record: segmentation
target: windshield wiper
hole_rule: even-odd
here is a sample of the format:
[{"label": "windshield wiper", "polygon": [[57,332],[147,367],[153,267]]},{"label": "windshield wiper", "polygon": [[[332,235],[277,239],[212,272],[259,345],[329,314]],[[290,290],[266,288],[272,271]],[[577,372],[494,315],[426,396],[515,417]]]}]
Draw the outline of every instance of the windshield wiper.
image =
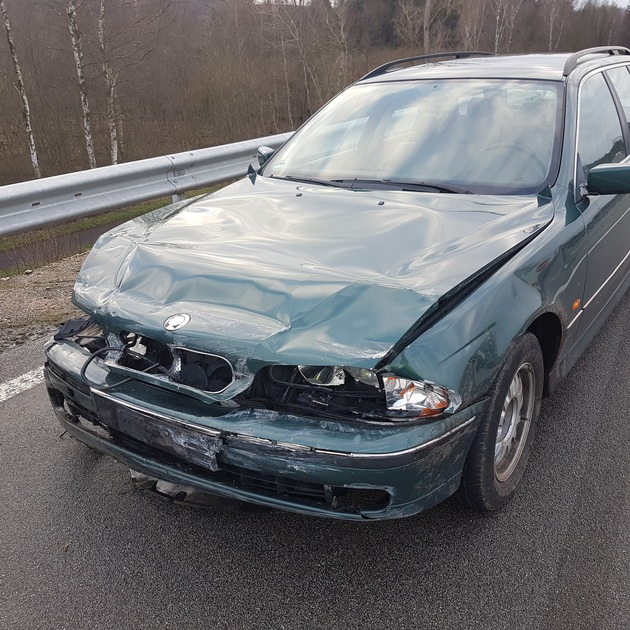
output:
[{"label": "windshield wiper", "polygon": [[464,188],[452,184],[445,185],[440,183],[418,182],[408,182],[390,179],[367,179],[356,178],[352,179],[342,179],[330,180],[338,184],[349,184],[349,187],[353,187],[354,184],[361,185],[375,185],[380,186],[395,187],[405,191],[425,191],[436,190],[442,193],[469,194],[472,192]]},{"label": "windshield wiper", "polygon": [[441,193],[468,194],[472,192],[464,188],[454,185],[445,185],[440,183],[418,182],[408,182],[390,179],[364,179],[360,178],[344,179],[336,179],[328,180],[304,177],[298,177],[290,175],[281,176],[269,175],[270,178],[280,179],[295,182],[320,185],[332,187],[346,188],[367,187],[373,186],[378,187],[394,187],[404,191],[437,191]]},{"label": "windshield wiper", "polygon": [[402,187],[425,188],[435,190],[442,193],[467,194],[471,194],[471,191],[463,187],[451,184],[445,185],[440,183],[420,182],[402,182],[395,180],[387,180],[391,183]]},{"label": "windshield wiper", "polygon": [[303,183],[320,185],[341,188],[347,188],[350,186],[342,185],[341,180],[326,180],[313,178],[301,177],[296,177],[291,175],[281,176],[269,175],[270,178],[280,179],[289,181]]}]

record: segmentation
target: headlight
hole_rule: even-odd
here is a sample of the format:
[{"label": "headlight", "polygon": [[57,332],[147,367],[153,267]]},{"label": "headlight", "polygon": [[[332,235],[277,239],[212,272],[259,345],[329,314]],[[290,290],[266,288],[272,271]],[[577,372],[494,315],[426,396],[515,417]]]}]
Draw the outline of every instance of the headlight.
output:
[{"label": "headlight", "polygon": [[375,372],[369,369],[337,366],[309,366],[299,365],[298,370],[306,381],[313,385],[319,385],[329,387],[343,385],[346,380],[346,373],[359,382],[376,388],[380,387],[379,381]]},{"label": "headlight", "polygon": [[369,369],[360,368],[346,367],[345,371],[353,377],[357,381],[366,385],[372,386],[378,388],[380,386],[378,378],[375,372]]},{"label": "headlight", "polygon": [[329,387],[343,385],[345,381],[345,374],[343,368],[338,366],[307,366],[299,365],[298,369],[305,380],[312,385],[320,385]]},{"label": "headlight", "polygon": [[[349,396],[355,402],[364,396],[367,402],[380,399],[380,415],[386,415],[391,419],[430,418],[455,412],[461,404],[461,398],[453,391],[428,381],[412,380],[392,374],[379,374],[370,369],[341,366],[310,366],[298,365],[297,367],[302,377],[308,383],[330,391],[325,398],[319,401],[319,405],[329,405],[332,396],[338,396],[337,401]],[[382,411],[383,397],[385,400],[386,414]],[[336,404],[348,404],[347,399]],[[374,388],[371,395],[369,388]]]},{"label": "headlight", "polygon": [[412,380],[392,375],[383,375],[383,382],[387,407],[389,414],[395,416],[428,418],[455,411],[462,402],[455,392],[429,382]]}]

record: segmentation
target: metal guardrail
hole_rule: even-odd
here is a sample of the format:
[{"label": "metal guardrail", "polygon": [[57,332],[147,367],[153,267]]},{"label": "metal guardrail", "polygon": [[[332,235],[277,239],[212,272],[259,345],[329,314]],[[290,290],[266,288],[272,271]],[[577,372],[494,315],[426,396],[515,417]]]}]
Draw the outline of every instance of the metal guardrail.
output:
[{"label": "metal guardrail", "polygon": [[176,197],[186,192],[219,183],[245,175],[249,164],[257,166],[256,151],[259,146],[279,147],[291,137],[291,132],[235,143],[72,173],[8,185],[0,187],[0,237],[9,235],[149,200],[167,196]]}]

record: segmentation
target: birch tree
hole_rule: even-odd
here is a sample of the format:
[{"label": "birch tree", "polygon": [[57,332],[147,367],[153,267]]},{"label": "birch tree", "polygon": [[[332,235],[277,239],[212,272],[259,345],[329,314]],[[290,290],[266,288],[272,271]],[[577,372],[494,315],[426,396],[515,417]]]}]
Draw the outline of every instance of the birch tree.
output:
[{"label": "birch tree", "polygon": [[494,52],[498,53],[502,43],[506,53],[509,53],[516,20],[518,14],[523,0],[490,0],[490,5],[495,17],[494,34]]},{"label": "birch tree", "polygon": [[547,48],[549,52],[556,52],[558,47],[560,38],[562,34],[566,16],[572,9],[572,3],[568,0],[541,0],[540,4],[545,21],[547,25]]},{"label": "birch tree", "polygon": [[104,27],[105,17],[105,0],[100,0],[97,28],[98,39],[107,94],[107,117],[109,136],[110,154],[111,164],[118,164],[118,147],[117,108],[116,78],[109,59],[105,42],[105,31]]},{"label": "birch tree", "polygon": [[486,23],[487,11],[487,4],[486,0],[461,0],[459,7],[459,26],[461,39],[464,50],[480,50],[482,47],[482,41],[484,33],[484,27]]},{"label": "birch tree", "polygon": [[28,143],[31,163],[36,177],[39,178],[42,176],[39,165],[34,136],[31,121],[30,107],[18,58],[11,31],[10,23],[4,0],[0,0],[0,12],[3,18],[5,31],[15,75],[16,87],[22,102],[22,116]]},{"label": "birch tree", "polygon": [[92,133],[91,116],[83,55],[82,41],[77,19],[77,10],[86,2],[84,0],[79,4],[74,0],[67,0],[66,11],[75,65],[79,86],[81,104],[83,119],[83,131],[86,151],[88,158],[89,167],[94,168],[97,166]]}]

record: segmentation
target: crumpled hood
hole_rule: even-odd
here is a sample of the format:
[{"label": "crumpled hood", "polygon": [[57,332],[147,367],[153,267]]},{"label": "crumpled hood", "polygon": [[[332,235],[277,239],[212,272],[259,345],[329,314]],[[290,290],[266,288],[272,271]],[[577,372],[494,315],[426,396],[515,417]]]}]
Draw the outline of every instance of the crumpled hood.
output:
[{"label": "crumpled hood", "polygon": [[[110,231],[99,240],[85,262],[75,287],[75,302],[113,330],[131,330],[171,343],[222,354],[233,360],[310,364],[373,365],[439,298],[547,224],[554,215],[551,202],[540,207],[535,197],[478,196],[391,191],[364,191],[301,185],[259,177],[254,184],[245,179],[211,196],[161,209]],[[164,330],[163,323],[171,314],[190,313],[191,322],[173,334]]]}]

